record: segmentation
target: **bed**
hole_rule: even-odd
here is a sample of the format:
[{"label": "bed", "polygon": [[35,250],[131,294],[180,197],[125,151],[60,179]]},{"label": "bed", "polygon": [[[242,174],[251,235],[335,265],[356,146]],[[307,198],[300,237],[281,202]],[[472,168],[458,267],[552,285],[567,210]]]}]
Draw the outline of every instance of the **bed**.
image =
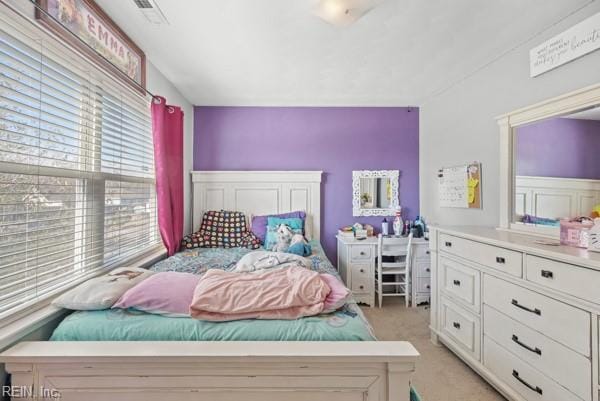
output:
[{"label": "bed", "polygon": [[[241,320],[225,322],[212,322],[193,319],[168,317],[131,310],[113,309],[93,311],[76,311],[63,320],[53,333],[50,341],[371,341],[375,339],[369,324],[355,301],[350,301],[338,312],[292,320]],[[201,248],[181,252],[152,266],[149,270],[158,271],[174,271],[192,273],[201,275],[208,269],[232,270],[239,258],[252,251],[244,248]],[[337,272],[325,255],[319,243],[311,240],[313,252],[310,258],[312,262],[312,269],[319,272],[337,275]]]},{"label": "bed", "polygon": [[[85,311],[72,313],[60,324],[48,342],[23,342],[3,353],[0,358],[12,375],[14,385],[33,386],[34,394],[43,389],[58,389],[62,400],[266,400],[344,401],[349,400],[407,401],[411,399],[409,383],[419,352],[408,342],[376,342],[371,329],[355,302],[351,301],[334,313],[288,321],[248,320],[228,322],[208,322],[185,318],[171,318],[130,310]],[[247,215],[305,209],[307,215],[307,233],[314,251],[311,257],[313,271],[338,274],[319,245],[320,221],[320,172],[193,172],[193,225],[197,226],[204,211],[223,209],[244,211]],[[202,274],[209,268],[231,269],[239,258],[250,250],[240,248],[226,249],[197,249],[181,252],[152,266],[154,271],[177,271]]]}]

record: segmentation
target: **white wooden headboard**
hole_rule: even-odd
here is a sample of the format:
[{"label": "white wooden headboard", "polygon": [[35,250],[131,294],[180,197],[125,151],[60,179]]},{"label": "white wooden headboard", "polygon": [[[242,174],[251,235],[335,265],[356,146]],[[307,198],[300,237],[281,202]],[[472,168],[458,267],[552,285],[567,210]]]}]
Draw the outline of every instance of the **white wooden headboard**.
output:
[{"label": "white wooden headboard", "polygon": [[600,201],[600,180],[530,176],[515,176],[515,214],[520,215],[527,214],[535,216],[556,218],[563,217],[587,216]]},{"label": "white wooden headboard", "polygon": [[192,221],[194,230],[199,228],[204,213],[209,210],[228,210],[244,212],[249,220],[250,215],[261,215],[281,213],[299,210],[307,212],[306,225],[306,236],[311,239],[320,240],[321,183],[322,171],[192,171],[192,191],[193,195],[192,210]]}]

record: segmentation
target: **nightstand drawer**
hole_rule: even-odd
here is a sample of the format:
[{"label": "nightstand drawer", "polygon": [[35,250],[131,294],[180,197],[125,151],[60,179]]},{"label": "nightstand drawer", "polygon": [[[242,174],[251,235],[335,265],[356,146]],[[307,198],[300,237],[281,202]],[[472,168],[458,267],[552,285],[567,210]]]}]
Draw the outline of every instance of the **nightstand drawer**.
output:
[{"label": "nightstand drawer", "polygon": [[368,245],[354,245],[350,247],[350,257],[351,261],[356,262],[368,262],[375,257],[372,250],[372,247]]},{"label": "nightstand drawer", "polygon": [[428,243],[423,245],[419,244],[420,245],[415,245],[413,246],[414,252],[414,257],[418,259],[423,258],[429,258],[430,256],[430,251]]},{"label": "nightstand drawer", "polygon": [[427,278],[431,276],[431,266],[429,261],[418,261],[414,264],[414,268],[415,276],[419,278]]},{"label": "nightstand drawer", "polygon": [[431,288],[430,283],[430,278],[428,277],[419,277],[413,285],[414,285],[417,293],[429,293]]},{"label": "nightstand drawer", "polygon": [[370,266],[366,265],[350,265],[351,282],[350,289],[356,293],[370,292],[372,284],[374,279],[372,274]]}]

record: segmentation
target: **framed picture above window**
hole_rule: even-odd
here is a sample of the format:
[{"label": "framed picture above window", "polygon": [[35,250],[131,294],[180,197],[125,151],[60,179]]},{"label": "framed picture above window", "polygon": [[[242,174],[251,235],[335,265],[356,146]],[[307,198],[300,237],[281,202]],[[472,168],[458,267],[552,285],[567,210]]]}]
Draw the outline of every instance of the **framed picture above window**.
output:
[{"label": "framed picture above window", "polygon": [[145,55],[142,51],[112,20],[93,0],[37,0],[38,5],[49,14],[36,9],[36,18],[67,42],[89,55],[92,59],[119,76],[123,74],[130,79],[124,81],[137,83],[140,87],[145,88],[146,80],[146,64]]}]

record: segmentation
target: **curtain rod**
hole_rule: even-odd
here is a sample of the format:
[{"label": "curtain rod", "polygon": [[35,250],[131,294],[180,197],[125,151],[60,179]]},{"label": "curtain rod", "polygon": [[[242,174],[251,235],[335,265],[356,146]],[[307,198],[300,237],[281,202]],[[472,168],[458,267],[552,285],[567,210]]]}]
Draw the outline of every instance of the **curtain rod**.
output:
[{"label": "curtain rod", "polygon": [[[59,20],[49,13],[38,4],[36,0],[29,0],[37,10],[38,10],[56,23],[63,27],[66,32],[96,54],[100,57],[105,61],[120,71],[118,67],[105,57],[99,53],[91,46],[80,38],[74,33],[62,25]],[[137,87],[152,97],[153,100],[159,100],[160,103],[160,98],[141,85],[130,77],[125,74],[121,72],[122,76],[124,76],[129,82]]]}]

